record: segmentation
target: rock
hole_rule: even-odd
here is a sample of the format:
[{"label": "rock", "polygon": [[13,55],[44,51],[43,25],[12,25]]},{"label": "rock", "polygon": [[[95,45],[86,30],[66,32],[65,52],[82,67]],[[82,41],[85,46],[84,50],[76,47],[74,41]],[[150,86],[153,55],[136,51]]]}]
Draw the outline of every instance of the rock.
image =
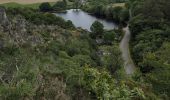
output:
[{"label": "rock", "polygon": [[22,16],[18,16],[14,19],[13,23],[16,25],[14,25],[17,32],[22,33],[26,33],[27,22],[26,21]]},{"label": "rock", "polygon": [[5,11],[5,9],[4,8],[0,8],[0,24],[4,24],[7,18]]},{"label": "rock", "polygon": [[97,44],[99,45],[103,43],[105,41],[103,39],[99,38],[97,38],[96,41]]},{"label": "rock", "polygon": [[1,7],[0,8],[0,26],[4,27],[3,28],[3,31],[9,31],[10,27],[10,24],[8,19],[6,15],[5,9]]}]

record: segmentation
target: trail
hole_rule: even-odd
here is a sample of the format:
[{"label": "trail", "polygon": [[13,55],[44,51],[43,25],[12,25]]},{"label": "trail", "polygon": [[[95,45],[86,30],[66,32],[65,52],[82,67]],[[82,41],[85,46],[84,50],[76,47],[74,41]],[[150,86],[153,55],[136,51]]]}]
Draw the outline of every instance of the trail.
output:
[{"label": "trail", "polygon": [[129,47],[129,43],[131,35],[130,30],[129,32],[129,28],[127,25],[127,27],[123,29],[125,33],[123,38],[120,44],[120,49],[122,53],[122,57],[124,61],[124,66],[126,73],[126,74],[131,75],[135,72],[136,68],[135,69],[135,65],[131,57]]}]

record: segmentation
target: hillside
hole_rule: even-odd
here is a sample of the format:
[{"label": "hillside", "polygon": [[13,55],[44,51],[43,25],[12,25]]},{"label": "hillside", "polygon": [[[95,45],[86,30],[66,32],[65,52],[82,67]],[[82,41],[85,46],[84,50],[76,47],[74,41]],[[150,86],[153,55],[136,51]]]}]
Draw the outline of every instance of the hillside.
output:
[{"label": "hillside", "polygon": [[[95,40],[91,37],[91,33],[88,32],[81,29],[77,29],[73,26],[71,22],[65,21],[61,18],[49,13],[44,13],[40,12],[30,9],[26,8],[22,8],[8,9],[0,8],[0,57],[1,55],[0,64],[0,98],[4,100],[19,100],[17,99],[26,100],[39,100],[43,99],[48,100],[48,99],[53,100],[91,100],[105,98],[121,99],[150,98],[150,95],[155,95],[149,90],[146,89],[149,87],[142,84],[137,83],[126,76],[123,66],[123,62],[121,57],[121,53],[119,49],[118,40],[115,38],[111,38],[109,42],[107,39],[109,46],[106,41],[105,44],[97,44]],[[108,36],[120,33],[122,32],[119,30],[112,31],[106,31]],[[97,23],[101,25],[100,23],[96,22]],[[147,91],[146,93],[143,91]],[[94,26],[95,29],[95,23]]]},{"label": "hillside", "polygon": [[[68,0],[63,0],[59,2],[49,3],[38,0],[13,0],[3,0],[7,2],[12,1],[12,3],[1,4],[0,7],[0,100],[169,100],[170,96],[170,15],[169,11],[170,5],[170,0],[88,0],[83,2]],[[74,25],[75,20],[66,20],[66,17],[76,18],[76,20],[81,17],[80,24],[85,25],[85,21],[91,21],[90,29]],[[108,26],[115,27],[110,24],[116,25],[115,28],[107,29],[104,27]],[[64,16],[59,16],[56,14],[63,14]],[[89,18],[95,18],[94,22]],[[106,22],[112,23],[106,25]],[[15,1],[18,3],[13,3]]]}]

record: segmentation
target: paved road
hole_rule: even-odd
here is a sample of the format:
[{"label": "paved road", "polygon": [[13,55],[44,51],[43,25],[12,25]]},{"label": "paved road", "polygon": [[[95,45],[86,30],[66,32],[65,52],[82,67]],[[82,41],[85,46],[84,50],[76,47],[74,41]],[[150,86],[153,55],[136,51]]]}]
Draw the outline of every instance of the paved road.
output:
[{"label": "paved road", "polygon": [[135,71],[136,69],[133,61],[130,54],[129,47],[129,43],[131,35],[129,29],[128,25],[127,27],[123,29],[125,33],[125,34],[120,44],[120,48],[122,53],[122,55],[124,62],[124,66],[125,70],[128,75],[132,75]]}]

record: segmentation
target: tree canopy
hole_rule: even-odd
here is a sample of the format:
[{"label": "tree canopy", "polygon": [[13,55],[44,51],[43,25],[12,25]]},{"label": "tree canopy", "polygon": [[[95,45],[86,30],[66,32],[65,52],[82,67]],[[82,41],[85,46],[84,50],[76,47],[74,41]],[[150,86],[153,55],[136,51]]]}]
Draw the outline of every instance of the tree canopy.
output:
[{"label": "tree canopy", "polygon": [[93,35],[96,37],[101,37],[103,35],[104,29],[104,28],[103,24],[98,21],[96,21],[91,25],[90,30],[91,30]]},{"label": "tree canopy", "polygon": [[51,11],[52,9],[51,5],[49,4],[51,3],[46,2],[44,3],[42,3],[39,7],[40,11],[46,11],[44,12],[48,11]]}]

